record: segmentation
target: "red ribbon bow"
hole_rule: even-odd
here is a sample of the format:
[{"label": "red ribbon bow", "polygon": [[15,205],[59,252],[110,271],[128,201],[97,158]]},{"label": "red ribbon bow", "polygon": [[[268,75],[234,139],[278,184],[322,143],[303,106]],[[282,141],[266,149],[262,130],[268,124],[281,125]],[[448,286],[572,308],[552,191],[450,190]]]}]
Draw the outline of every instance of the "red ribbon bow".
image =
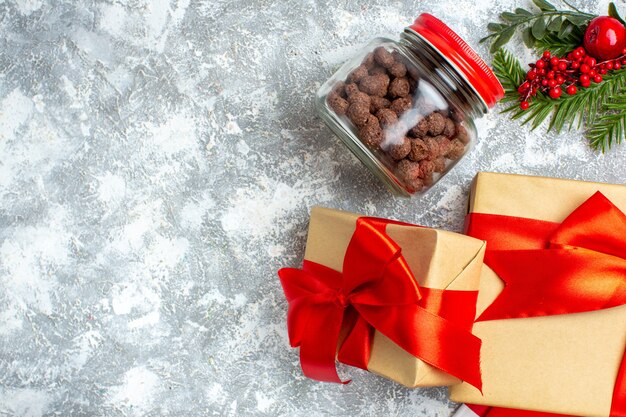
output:
[{"label": "red ribbon bow", "polygon": [[481,389],[479,362],[480,340],[470,333],[475,310],[476,291],[446,291],[419,287],[398,246],[385,232],[386,225],[393,222],[378,219],[361,217],[357,221],[356,229],[346,251],[341,273],[317,263],[305,261],[302,269],[285,268],[278,271],[289,306],[288,329],[292,347],[300,347],[301,366],[305,375],[313,379],[330,382],[341,382],[335,366],[335,358],[341,335],[346,335],[339,349],[339,361],[367,369],[374,329],[379,331],[412,355]]},{"label": "red ribbon bow", "polygon": [[[531,219],[476,213],[471,213],[468,217],[467,235],[488,241],[485,261],[505,282],[505,288],[495,301],[481,314],[477,321],[577,313],[601,310],[626,304],[626,215],[601,193],[597,192],[573,212],[561,224]],[[610,417],[626,417],[626,356],[624,356],[616,381]],[[529,413],[528,416],[552,416],[544,413]],[[498,410],[494,408],[493,415],[500,415]]]}]

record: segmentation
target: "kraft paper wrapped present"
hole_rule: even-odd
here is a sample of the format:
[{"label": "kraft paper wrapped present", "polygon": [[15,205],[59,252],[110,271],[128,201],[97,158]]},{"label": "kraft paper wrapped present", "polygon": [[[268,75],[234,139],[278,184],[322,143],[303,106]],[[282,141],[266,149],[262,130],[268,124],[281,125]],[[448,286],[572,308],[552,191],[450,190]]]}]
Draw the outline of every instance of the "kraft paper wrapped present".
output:
[{"label": "kraft paper wrapped present", "polygon": [[314,207],[311,212],[303,269],[285,268],[278,272],[289,303],[288,324],[291,346],[300,348],[301,365],[305,375],[321,381],[340,382],[335,366],[335,356],[342,362],[365,369],[409,387],[426,386],[444,386],[459,383],[462,379],[480,387],[478,363],[479,341],[471,332],[485,245],[483,241],[459,234],[322,208]]},{"label": "kraft paper wrapped present", "polygon": [[[626,323],[624,251],[626,247],[626,217],[621,217],[626,210],[626,186],[537,177],[488,173],[478,173],[472,186],[467,226],[469,235],[484,238],[488,245],[477,304],[477,320],[472,331],[482,340],[481,359],[483,392],[465,383],[450,387],[452,401],[590,417],[622,416],[626,393],[624,351],[626,344]],[[570,307],[574,311],[566,314],[541,304],[542,300],[566,298],[581,285],[586,298],[608,289],[614,295],[601,302],[606,303],[588,311],[574,303]],[[503,297],[506,287],[510,298],[514,287],[508,274],[516,273],[510,269],[518,268],[522,292],[531,310],[536,307],[526,318],[494,317],[491,309],[512,309],[512,302]],[[546,226],[552,227],[550,248],[571,257],[562,262],[544,262],[543,257],[551,254],[532,247],[533,235]],[[552,279],[551,271],[570,271],[575,279],[551,294],[543,294],[542,285]],[[606,271],[599,274],[576,264],[578,257],[592,256]],[[520,250],[506,253],[507,239],[521,239]],[[507,230],[515,227],[516,219],[520,217],[525,227],[518,231],[522,238]],[[573,223],[589,230],[580,234],[568,230]],[[609,213],[614,217],[607,221],[598,211]],[[505,286],[502,278],[506,275],[508,281]]]}]

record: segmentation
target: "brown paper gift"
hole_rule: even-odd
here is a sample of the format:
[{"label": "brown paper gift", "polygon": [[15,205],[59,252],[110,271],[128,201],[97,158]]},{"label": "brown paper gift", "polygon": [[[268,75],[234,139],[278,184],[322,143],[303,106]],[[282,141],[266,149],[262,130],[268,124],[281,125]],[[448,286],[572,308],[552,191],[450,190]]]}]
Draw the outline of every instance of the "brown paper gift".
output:
[{"label": "brown paper gift", "polygon": [[[566,315],[487,321],[480,321],[474,324],[474,333],[482,339],[481,366],[483,381],[483,393],[465,383],[451,387],[450,392],[452,401],[590,417],[609,417],[614,386],[626,343],[626,305],[603,310]],[[489,173],[478,173],[471,190],[469,212],[531,218],[560,223],[575,209],[599,190],[621,210],[626,212],[626,186],[537,177]],[[496,299],[504,287],[503,282],[486,264],[483,269],[477,306],[477,317]]]},{"label": "brown paper gift", "polygon": [[[403,224],[387,224],[385,233],[401,247],[402,254],[416,279],[420,287],[462,291],[477,291],[485,248],[483,241],[455,233]],[[416,358],[398,346],[384,335],[375,331],[368,364],[368,370],[409,387],[428,386],[444,386],[459,383],[460,380]],[[305,255],[305,260],[326,266],[340,272],[342,271],[344,256],[356,227],[358,215],[324,208],[316,207],[312,209]]]}]

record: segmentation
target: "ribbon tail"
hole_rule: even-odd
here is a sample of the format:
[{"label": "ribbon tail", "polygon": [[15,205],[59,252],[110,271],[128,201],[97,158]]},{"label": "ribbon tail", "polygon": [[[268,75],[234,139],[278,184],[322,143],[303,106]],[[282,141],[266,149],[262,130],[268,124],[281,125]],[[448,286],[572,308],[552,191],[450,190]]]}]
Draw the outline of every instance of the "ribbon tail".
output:
[{"label": "ribbon tail", "polygon": [[578,313],[615,307],[626,303],[626,284],[624,280],[626,273],[626,262],[620,258],[578,248],[578,249],[520,250],[487,251],[485,261],[506,283],[504,290],[476,321],[480,321]]},{"label": "ribbon tail", "polygon": [[374,330],[363,318],[357,315],[353,308],[351,309],[355,316],[355,322],[339,350],[338,356],[338,360],[344,364],[360,368],[364,370],[368,370],[368,364],[371,353],[371,347],[373,342]]},{"label": "ribbon tail", "polygon": [[418,305],[410,305],[386,307],[366,306],[358,305],[357,309],[363,318],[369,322],[372,326],[390,339],[404,350],[432,366],[464,381],[482,391],[482,384],[480,368],[480,354],[481,340],[470,332],[459,327],[454,323],[430,312]]},{"label": "ribbon tail", "polygon": [[310,314],[308,322],[306,325],[307,330],[301,342],[300,349],[300,359],[301,367],[305,376],[319,381],[340,383],[344,384],[350,382],[341,380],[337,372],[335,359],[337,350],[337,343],[340,334],[343,318],[344,309],[334,304],[319,304],[314,306],[315,311]]}]

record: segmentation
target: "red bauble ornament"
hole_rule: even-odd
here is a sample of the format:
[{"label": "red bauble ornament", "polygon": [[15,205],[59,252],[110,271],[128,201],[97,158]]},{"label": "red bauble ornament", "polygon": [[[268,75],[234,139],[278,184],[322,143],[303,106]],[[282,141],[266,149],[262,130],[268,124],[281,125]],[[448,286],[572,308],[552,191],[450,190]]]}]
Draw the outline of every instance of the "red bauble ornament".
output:
[{"label": "red bauble ornament", "polygon": [[602,61],[606,60],[613,59],[619,56],[626,45],[626,28],[617,19],[607,16],[600,16],[591,20],[584,35],[584,47],[588,54],[597,59]]}]

